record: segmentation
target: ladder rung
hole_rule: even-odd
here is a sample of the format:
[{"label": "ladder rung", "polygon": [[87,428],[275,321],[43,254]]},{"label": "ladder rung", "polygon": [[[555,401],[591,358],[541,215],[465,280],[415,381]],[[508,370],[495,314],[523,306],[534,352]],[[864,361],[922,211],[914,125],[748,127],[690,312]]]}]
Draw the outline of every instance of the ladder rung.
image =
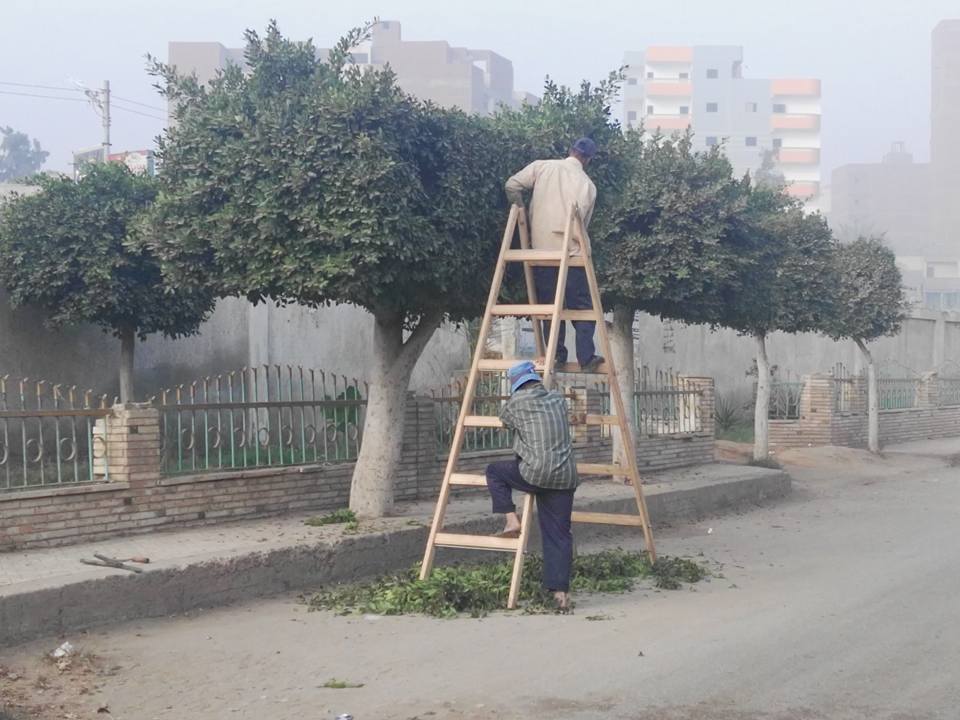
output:
[{"label": "ladder rung", "polygon": [[491,309],[491,313],[495,316],[515,316],[522,317],[526,316],[549,317],[553,315],[555,305],[550,304],[522,304],[518,305],[496,305]]},{"label": "ladder rung", "polygon": [[642,518],[638,515],[634,515],[613,513],[591,512],[573,511],[570,519],[574,522],[642,527]]},{"label": "ladder rung", "polygon": [[461,534],[437,532],[435,539],[436,546],[497,551],[515,551],[519,549],[520,543],[519,538],[502,538],[494,536]]},{"label": "ladder rung", "polygon": [[597,321],[597,316],[593,309],[585,310],[562,309],[560,315],[561,320],[582,321]]},{"label": "ladder rung", "polygon": [[583,424],[589,426],[601,426],[608,425],[619,426],[620,420],[618,416],[614,415],[602,415],[588,414],[583,418],[583,422],[577,424]]},{"label": "ladder rung", "polygon": [[589,475],[620,476],[629,476],[628,468],[615,464],[577,463],[577,471],[582,474]]},{"label": "ladder rung", "polygon": [[449,481],[451,485],[466,486],[481,486],[486,487],[487,484],[485,475],[458,473],[452,473]]},{"label": "ladder rung", "polygon": [[494,416],[472,415],[464,417],[464,425],[468,427],[502,428],[503,426],[502,422],[499,418]]},{"label": "ladder rung", "polygon": [[[526,249],[528,250],[509,250],[505,255],[506,262],[524,262],[535,266],[558,267],[562,259],[562,251]],[[585,260],[583,256],[570,256],[568,263],[568,267],[585,267]]]},{"label": "ladder rung", "polygon": [[[508,370],[515,365],[526,360],[533,362],[537,371],[542,372],[546,366],[542,359],[533,360],[526,358],[491,359],[480,359],[478,368],[482,371],[497,371],[499,372]],[[566,363],[555,363],[554,368],[555,372],[562,373],[581,373],[579,364],[574,362],[568,362]],[[594,373],[601,374],[606,373],[606,364],[602,362]]]}]

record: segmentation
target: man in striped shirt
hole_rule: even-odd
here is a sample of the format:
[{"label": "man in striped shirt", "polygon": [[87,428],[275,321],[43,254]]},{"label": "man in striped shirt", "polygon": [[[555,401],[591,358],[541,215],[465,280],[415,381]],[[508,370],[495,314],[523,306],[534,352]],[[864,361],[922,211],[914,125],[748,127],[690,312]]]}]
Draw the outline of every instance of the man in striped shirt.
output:
[{"label": "man in striped shirt", "polygon": [[493,513],[506,514],[506,523],[500,537],[519,537],[521,525],[512,497],[512,489],[536,495],[539,522],[543,543],[544,570],[543,583],[545,588],[553,592],[560,609],[568,609],[572,553],[571,517],[573,500],[578,481],[565,400],[562,394],[545,389],[532,361],[518,363],[507,372],[512,394],[499,415],[504,426],[513,431],[515,459],[487,465],[486,477],[493,504]]}]

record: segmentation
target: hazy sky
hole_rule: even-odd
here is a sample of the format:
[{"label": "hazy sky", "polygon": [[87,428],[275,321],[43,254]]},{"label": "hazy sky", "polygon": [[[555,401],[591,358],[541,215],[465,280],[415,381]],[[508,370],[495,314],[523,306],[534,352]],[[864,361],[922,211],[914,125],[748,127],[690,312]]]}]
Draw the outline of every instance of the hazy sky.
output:
[{"label": "hazy sky", "polygon": [[[744,46],[744,76],[816,77],[823,80],[823,179],[829,183],[829,170],[844,163],[877,161],[894,140],[904,140],[919,161],[927,159],[929,138],[930,32],[939,19],[960,16],[959,0],[918,0],[908,3],[885,0],[808,0],[788,3],[775,0],[631,0],[566,3],[555,0],[484,0],[477,2],[426,0],[337,1],[325,0],[4,0],[0,4],[0,82],[69,87],[73,79],[98,88],[103,79],[110,79],[115,96],[158,108],[154,109],[117,100],[113,125],[113,151],[150,147],[164,122],[132,112],[163,116],[161,103],[144,68],[146,52],[166,60],[168,40],[212,40],[239,47],[245,27],[262,29],[273,16],[284,32],[300,40],[311,36],[320,47],[332,44],[345,30],[375,16],[402,22],[405,39],[446,40],[453,44],[495,50],[513,61],[517,88],[538,93],[545,74],[567,84],[601,77],[621,64],[623,51],[653,44],[731,44]],[[68,169],[73,150],[101,143],[100,119],[84,103],[0,94],[0,125],[10,125],[38,138],[51,153],[48,168]],[[0,91],[80,97],[79,93],[26,88],[3,84]]]}]

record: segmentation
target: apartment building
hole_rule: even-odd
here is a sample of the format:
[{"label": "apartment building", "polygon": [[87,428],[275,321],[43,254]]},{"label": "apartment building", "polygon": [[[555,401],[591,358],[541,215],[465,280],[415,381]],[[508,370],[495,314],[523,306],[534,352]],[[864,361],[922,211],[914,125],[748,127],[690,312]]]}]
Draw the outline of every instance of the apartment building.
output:
[{"label": "apartment building", "polygon": [[694,128],[696,145],[704,149],[721,143],[737,174],[757,170],[765,152],[771,152],[779,170],[787,182],[788,193],[816,208],[821,192],[820,149],[821,145],[820,124],[821,116],[820,81],[815,79],[758,79],[743,77],[743,49],[735,46],[650,46],[645,51],[625,53],[624,125],[668,134]]},{"label": "apartment building", "polygon": [[886,243],[897,255],[914,256],[934,252],[936,248],[932,240],[933,214],[930,164],[916,163],[902,142],[896,142],[879,163],[851,163],[834,169],[831,176],[831,207],[829,215],[830,224],[837,236],[846,241],[861,235],[883,236]]},{"label": "apartment building", "polygon": [[[411,94],[445,107],[457,107],[471,113],[485,115],[494,112],[499,105],[515,106],[528,95],[514,91],[513,67],[510,60],[490,50],[455,47],[444,41],[409,41],[402,38],[400,22],[382,21],[371,27],[370,39],[353,49],[353,59],[360,66],[390,66],[397,76],[398,85]],[[183,73],[195,72],[200,82],[207,82],[229,64],[245,65],[244,50],[240,48],[228,48],[218,42],[169,42],[168,61]],[[324,57],[330,50],[318,49],[318,56]]]},{"label": "apartment building", "polygon": [[939,254],[960,255],[960,154],[960,64],[960,19],[941,20],[935,27],[931,37],[931,136],[930,149],[933,202],[933,242]]}]

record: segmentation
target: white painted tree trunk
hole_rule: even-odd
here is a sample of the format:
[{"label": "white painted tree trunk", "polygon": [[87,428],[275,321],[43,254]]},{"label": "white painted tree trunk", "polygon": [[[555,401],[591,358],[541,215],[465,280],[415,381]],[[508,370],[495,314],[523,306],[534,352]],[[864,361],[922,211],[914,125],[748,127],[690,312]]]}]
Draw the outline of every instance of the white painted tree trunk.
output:
[{"label": "white painted tree trunk", "polygon": [[871,353],[867,347],[866,343],[857,338],[856,342],[864,359],[867,368],[868,422],[868,448],[870,452],[879,454],[880,450],[879,429],[879,390],[875,364]]},{"label": "white painted tree trunk", "polygon": [[764,334],[758,334],[754,336],[757,344],[756,355],[758,376],[757,381],[757,393],[755,409],[754,428],[755,437],[753,455],[753,460],[760,461],[767,459],[769,454],[769,408],[771,387],[770,382],[770,367],[766,349]]},{"label": "white painted tree trunk", "polygon": [[[636,417],[633,393],[635,385],[635,368],[636,362],[634,353],[633,330],[634,313],[629,309],[621,307],[613,307],[613,321],[610,327],[610,341],[614,365],[616,369],[621,395],[629,422],[628,424],[636,447]],[[613,427],[611,431],[613,444],[613,459],[618,464],[625,465],[624,445],[618,427]],[[614,478],[620,482],[625,478]],[[614,407],[611,400],[611,412]]]},{"label": "white painted tree trunk", "polygon": [[424,317],[407,340],[403,341],[403,316],[397,313],[375,314],[373,352],[374,364],[370,382],[362,444],[352,479],[349,507],[360,517],[382,517],[392,512],[394,500],[394,486],[393,479],[401,458],[407,393],[413,369],[440,321],[440,315]]},{"label": "white painted tree trunk", "polygon": [[134,401],[134,367],[136,334],[135,330],[124,328],[120,334],[121,352],[119,373],[120,387],[120,403],[129,403]]}]

